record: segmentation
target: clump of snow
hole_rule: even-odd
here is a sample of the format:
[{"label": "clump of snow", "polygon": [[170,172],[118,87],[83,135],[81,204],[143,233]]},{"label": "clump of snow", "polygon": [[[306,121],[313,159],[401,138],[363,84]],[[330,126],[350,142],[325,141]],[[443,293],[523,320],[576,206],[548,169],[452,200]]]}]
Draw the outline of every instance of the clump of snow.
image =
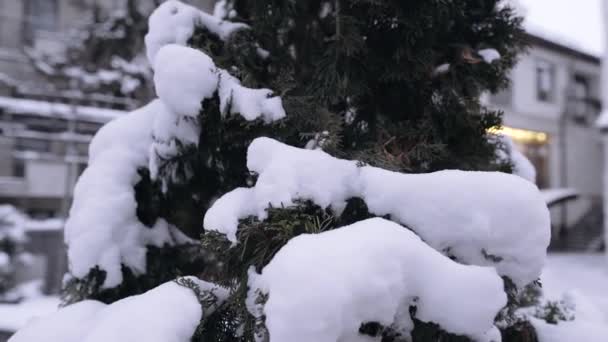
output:
[{"label": "clump of snow", "polygon": [[433,248],[466,264],[494,266],[500,275],[509,276],[519,287],[537,279],[542,269],[550,236],[550,221],[548,209],[536,186],[516,176],[500,173],[445,171],[426,174],[402,174],[368,166],[358,166],[356,162],[338,159],[322,151],[299,149],[268,138],[257,138],[249,146],[247,165],[249,170],[260,174],[253,188],[235,190],[218,199],[205,215],[204,228],[221,232],[234,242],[239,220],[254,215],[261,219],[265,219],[267,206],[292,206],[297,199],[310,200],[322,207],[330,207],[339,214],[349,198],[358,197],[365,201],[371,213],[379,216],[390,215],[391,219],[412,229]]},{"label": "clump of snow", "polygon": [[174,113],[180,115],[197,116],[201,108],[201,100],[212,97],[218,86],[218,71],[211,58],[199,50],[172,44],[164,46],[160,49],[156,58],[154,79],[157,95]]},{"label": "clump of snow", "polygon": [[436,67],[433,73],[434,76],[440,75],[449,72],[450,68],[451,67],[449,63],[445,63]]},{"label": "clump of snow", "polygon": [[220,104],[221,110],[224,115],[228,112],[228,108],[230,108],[230,114],[239,114],[249,121],[253,121],[261,117],[267,123],[285,118],[286,114],[283,108],[281,98],[277,96],[273,96],[273,92],[269,89],[251,89],[242,86],[239,80],[232,76],[227,72],[222,70],[220,74],[220,82],[219,86]]},{"label": "clump of snow", "polygon": [[486,63],[490,64],[495,61],[500,59],[501,57],[500,53],[495,49],[491,48],[487,49],[483,49],[476,52],[483,58],[483,59]]},{"label": "clump of snow", "polygon": [[[263,308],[271,341],[313,341],[324,342],[365,340],[357,333],[362,323],[375,322],[396,328],[408,335],[413,325],[408,310],[410,306],[416,306],[416,318],[422,321],[437,323],[448,332],[468,336],[478,341],[500,341],[500,334],[493,324],[496,315],[506,303],[502,280],[492,268],[461,265],[433,250],[411,231],[391,221],[377,218],[361,221],[349,226],[315,235],[301,235],[289,241],[263,270],[261,274],[250,281],[250,296],[259,291],[270,295]],[[445,291],[444,284],[450,284],[450,291]]]},{"label": "clump of snow", "polygon": [[[189,342],[204,315],[210,314],[215,307],[211,307],[207,312],[203,312],[203,307],[193,290],[189,288],[172,281],[159,286],[141,295],[126,298],[110,305],[95,301],[88,300],[64,308],[53,314],[36,320],[20,331],[11,338],[11,342],[26,342],[44,340],[59,342],[87,342],[128,341]],[[197,279],[193,277],[188,277],[201,291],[211,294],[217,298],[217,303],[221,303],[227,296],[227,290]]]},{"label": "clump of snow", "polygon": [[286,115],[282,105],[281,98],[272,96],[272,91],[268,89],[252,89],[241,86],[240,81],[225,71],[217,68],[209,56],[198,50],[173,44],[169,44],[161,48],[157,55],[154,79],[157,92],[163,104],[164,108],[158,108],[154,123],[153,133],[154,141],[150,151],[150,168],[152,177],[156,178],[161,160],[170,158],[178,153],[177,145],[194,145],[198,144],[200,128],[197,118],[202,109],[203,100],[210,98],[218,91],[220,99],[220,109],[223,115],[238,114],[250,121],[261,118],[267,123],[281,119]]},{"label": "clump of snow", "polygon": [[158,99],[149,104],[110,123],[102,128],[95,137],[90,145],[89,165],[76,184],[74,191],[74,201],[65,228],[65,240],[68,246],[68,252],[70,271],[75,277],[84,277],[96,265],[108,273],[103,286],[112,287],[122,283],[121,264],[130,267],[136,273],[143,273],[146,269],[146,245],[162,246],[166,243],[172,243],[170,228],[164,220],[158,220],[153,228],[146,227],[138,219],[136,215],[137,204],[135,200],[134,186],[139,180],[138,168],[148,166],[148,150],[152,140],[151,135],[153,118],[162,108],[162,104]]},{"label": "clump of snow", "polygon": [[149,31],[145,38],[148,59],[151,65],[156,65],[155,59],[158,52],[164,45],[171,44],[185,45],[197,26],[202,26],[218,36],[222,41],[228,39],[232,33],[239,30],[248,28],[247,24],[229,22],[213,16],[191,6],[175,0],[169,0],[160,5],[152,14],[149,19]]},{"label": "clump of snow", "polygon": [[153,143],[150,147],[149,168],[152,179],[156,179],[158,175],[158,170],[162,160],[166,160],[179,154],[178,146],[194,146],[198,145],[200,129],[198,118],[184,115],[176,115],[163,104],[162,104],[155,118],[152,132],[153,138]]},{"label": "clump of snow", "polygon": [[602,130],[604,130],[608,128],[608,110],[603,110],[596,120],[595,125]]},{"label": "clump of snow", "polygon": [[0,205],[0,242],[4,241],[8,242],[13,241],[16,243],[22,243],[26,240],[24,227],[27,219],[25,215],[23,214],[12,205]]},{"label": "clump of snow", "polygon": [[281,119],[286,116],[280,96],[272,96],[273,92],[269,89],[251,89],[242,86],[239,80],[232,76],[226,71],[216,67],[211,58],[202,52],[191,48],[171,44],[161,48],[158,54],[154,77],[156,89],[160,98],[174,114],[186,116],[196,116],[201,108],[201,102],[207,98],[211,98],[217,90],[219,94],[221,111],[224,115],[231,114],[239,114],[249,122],[261,118],[267,123]]},{"label": "clump of snow", "polygon": [[16,282],[15,273],[20,264],[26,259],[27,254],[23,252],[23,246],[26,241],[26,237],[24,227],[26,220],[26,216],[10,205],[0,205],[0,300],[18,300],[21,295],[16,287]]}]

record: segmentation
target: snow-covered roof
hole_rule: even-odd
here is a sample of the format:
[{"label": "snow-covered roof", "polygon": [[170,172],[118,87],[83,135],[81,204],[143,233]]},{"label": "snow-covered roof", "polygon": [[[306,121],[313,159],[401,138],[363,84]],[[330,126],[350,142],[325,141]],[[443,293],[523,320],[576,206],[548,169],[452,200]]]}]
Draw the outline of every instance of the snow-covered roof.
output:
[{"label": "snow-covered roof", "polygon": [[66,220],[59,218],[50,218],[52,219],[41,220],[29,219],[25,221],[24,228],[27,232],[38,231],[62,231]]},{"label": "snow-covered roof", "polygon": [[528,33],[561,45],[598,57],[602,55],[604,50],[604,32],[602,16],[601,0],[511,0],[515,3],[521,15],[525,16],[524,27]]},{"label": "snow-covered roof", "polygon": [[84,106],[35,100],[6,97],[0,97],[0,109],[16,114],[37,115],[47,117],[63,118],[67,119],[74,118],[86,121],[100,123],[105,123],[111,120],[124,115],[125,111]]},{"label": "snow-covered roof", "polygon": [[549,189],[540,190],[545,202],[549,206],[564,201],[577,198],[580,194],[576,189],[568,188],[553,188]]}]

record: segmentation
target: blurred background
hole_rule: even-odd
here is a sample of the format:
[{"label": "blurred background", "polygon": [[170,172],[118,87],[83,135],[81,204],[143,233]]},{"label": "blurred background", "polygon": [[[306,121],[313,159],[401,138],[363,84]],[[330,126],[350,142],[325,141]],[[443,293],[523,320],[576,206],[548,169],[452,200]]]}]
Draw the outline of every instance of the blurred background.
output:
[{"label": "blurred background", "polygon": [[[32,316],[53,309],[58,303],[57,295],[67,266],[63,243],[62,228],[70,207],[72,190],[78,177],[87,165],[88,145],[96,131],[105,123],[145,103],[153,96],[151,73],[143,54],[143,37],[147,30],[147,16],[163,0],[2,0],[0,4],[0,341],[20,327]],[[526,39],[531,47],[511,72],[512,86],[497,94],[483,96],[484,104],[504,110],[504,126],[500,132],[513,138],[514,146],[529,159],[536,169],[536,181],[551,209],[553,231],[550,251],[561,254],[552,254],[545,277],[558,277],[555,270],[572,268],[572,272],[595,272],[606,278],[586,278],[588,273],[567,273],[566,278],[585,278],[590,285],[586,292],[600,291],[608,284],[602,252],[605,248],[603,210],[605,194],[604,176],[608,170],[608,117],[602,116],[601,83],[604,30],[601,0],[520,0],[513,3],[525,17]],[[215,0],[184,1],[211,12]],[[608,314],[608,299],[604,298],[605,307]]]}]

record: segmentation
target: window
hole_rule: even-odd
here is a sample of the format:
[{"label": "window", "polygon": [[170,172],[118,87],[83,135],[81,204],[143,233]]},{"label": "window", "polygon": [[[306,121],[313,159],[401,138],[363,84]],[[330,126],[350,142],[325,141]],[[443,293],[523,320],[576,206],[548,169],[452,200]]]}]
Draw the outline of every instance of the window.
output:
[{"label": "window", "polygon": [[26,39],[28,42],[32,42],[39,31],[56,31],[58,19],[58,4],[57,0],[26,0],[24,4],[25,16],[25,29]]},{"label": "window", "polygon": [[555,79],[555,69],[553,64],[544,60],[538,60],[536,67],[536,79],[537,99],[544,102],[549,102],[553,101],[554,97]]},{"label": "window", "polygon": [[588,79],[584,76],[580,75],[575,75],[574,78],[572,88],[573,86],[573,95],[575,103],[574,114],[578,117],[586,117],[589,113],[590,109],[588,105],[590,100],[590,94],[589,83]]},{"label": "window", "polygon": [[21,178],[25,177],[25,161],[22,159],[15,158],[14,160],[13,158],[13,165],[12,176],[14,177]]},{"label": "window", "polygon": [[48,141],[39,139],[17,138],[15,142],[15,149],[19,151],[24,151],[45,152],[50,152],[50,144]]}]

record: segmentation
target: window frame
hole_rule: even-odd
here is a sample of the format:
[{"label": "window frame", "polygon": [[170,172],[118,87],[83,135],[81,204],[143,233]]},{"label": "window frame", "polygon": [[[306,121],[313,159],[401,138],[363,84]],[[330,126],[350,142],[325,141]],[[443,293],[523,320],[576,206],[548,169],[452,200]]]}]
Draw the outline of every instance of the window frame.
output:
[{"label": "window frame", "polygon": [[[540,58],[537,58],[535,64],[535,82],[536,100],[541,102],[550,103],[554,103],[556,96],[555,97],[556,86],[556,68],[555,63],[553,63],[548,60]],[[545,88],[544,83],[548,82],[548,89],[542,89]],[[543,81],[543,75],[549,79]]]}]

